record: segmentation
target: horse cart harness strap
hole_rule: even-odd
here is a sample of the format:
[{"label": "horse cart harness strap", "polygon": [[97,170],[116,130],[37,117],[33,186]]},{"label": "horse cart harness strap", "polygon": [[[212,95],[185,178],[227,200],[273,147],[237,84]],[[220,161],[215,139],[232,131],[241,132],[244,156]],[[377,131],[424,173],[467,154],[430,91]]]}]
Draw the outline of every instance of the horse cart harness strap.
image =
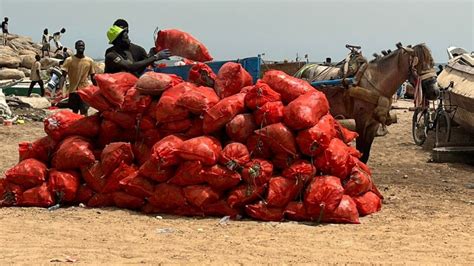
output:
[{"label": "horse cart harness strap", "polygon": [[381,95],[378,91],[372,90],[367,89],[359,86],[353,86],[348,89],[348,95],[352,98],[356,98],[368,102],[368,103],[376,105],[376,107],[374,110],[374,119],[383,124],[383,125],[390,124],[390,121],[386,121],[389,115],[389,112],[391,107],[392,99]]}]

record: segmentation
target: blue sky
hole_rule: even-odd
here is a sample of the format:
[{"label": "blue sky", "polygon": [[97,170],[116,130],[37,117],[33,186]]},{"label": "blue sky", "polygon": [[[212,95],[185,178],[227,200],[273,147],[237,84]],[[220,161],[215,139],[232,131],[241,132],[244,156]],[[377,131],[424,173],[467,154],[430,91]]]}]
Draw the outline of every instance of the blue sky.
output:
[{"label": "blue sky", "polygon": [[153,45],[153,32],[155,27],[166,28],[178,28],[192,34],[206,45],[215,59],[230,59],[247,57],[265,53],[265,59],[273,60],[294,59],[297,53],[302,57],[307,53],[311,61],[320,61],[329,56],[338,61],[344,57],[347,51],[343,46],[347,43],[362,45],[364,54],[368,57],[383,49],[394,49],[396,42],[400,41],[404,44],[426,43],[431,49],[436,62],[447,62],[446,47],[453,45],[473,50],[474,36],[474,1],[462,0],[441,1],[435,0],[393,1],[389,0],[351,1],[277,1],[247,1],[182,0],[166,1],[156,0],[152,1],[138,0],[133,1],[65,0],[0,0],[0,17],[8,16],[10,20],[10,32],[31,36],[36,41],[40,41],[43,29],[48,28],[52,33],[64,26],[67,30],[62,43],[71,48],[76,40],[83,39],[86,43],[86,53],[93,58],[102,58],[107,45],[106,32],[115,19],[124,18],[129,21],[131,40],[147,49]]}]

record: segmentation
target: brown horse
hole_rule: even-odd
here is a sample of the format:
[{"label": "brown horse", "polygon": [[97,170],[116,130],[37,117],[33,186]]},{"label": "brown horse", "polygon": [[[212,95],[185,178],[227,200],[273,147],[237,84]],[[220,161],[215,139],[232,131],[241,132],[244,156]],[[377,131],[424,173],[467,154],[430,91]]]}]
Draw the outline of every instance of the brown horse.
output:
[{"label": "brown horse", "polygon": [[[399,87],[405,80],[409,80],[414,86],[418,80],[420,80],[423,91],[428,98],[435,99],[439,91],[434,72],[434,61],[428,48],[424,44],[420,44],[413,47],[402,47],[401,44],[396,44],[398,49],[385,56],[373,60],[367,64],[367,68],[360,73],[358,85],[366,91],[378,96],[375,101],[360,96],[356,97],[350,94],[348,89],[342,86],[338,87],[321,87],[317,89],[325,93],[330,103],[331,108],[330,112],[335,118],[355,119],[356,125],[356,130],[359,135],[356,141],[356,148],[363,153],[361,160],[367,162],[369,157],[371,146],[380,123],[385,124],[385,118],[381,119],[375,114],[380,111],[379,107],[381,98],[386,99],[386,105],[384,111],[388,115],[389,108],[391,104],[390,100]],[[379,98],[379,104],[376,103]]]}]

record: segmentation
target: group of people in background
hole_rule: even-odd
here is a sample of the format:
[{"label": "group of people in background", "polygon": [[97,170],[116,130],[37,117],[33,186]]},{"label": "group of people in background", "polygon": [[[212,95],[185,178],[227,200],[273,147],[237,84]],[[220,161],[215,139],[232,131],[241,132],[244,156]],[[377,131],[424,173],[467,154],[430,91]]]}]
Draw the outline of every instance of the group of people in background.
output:
[{"label": "group of people in background", "polygon": [[[66,59],[69,55],[67,51],[67,48],[63,46],[60,40],[62,36],[66,31],[67,30],[63,27],[60,31],[56,32],[52,35],[50,35],[48,30],[46,27],[43,32],[41,44],[42,44],[41,53],[42,51],[42,57],[45,57],[46,52],[49,58],[51,49],[50,44],[50,42],[52,39],[55,45],[56,49],[53,53],[58,57],[62,57],[62,59]],[[61,51],[63,52],[59,55],[58,52],[62,52]]]}]

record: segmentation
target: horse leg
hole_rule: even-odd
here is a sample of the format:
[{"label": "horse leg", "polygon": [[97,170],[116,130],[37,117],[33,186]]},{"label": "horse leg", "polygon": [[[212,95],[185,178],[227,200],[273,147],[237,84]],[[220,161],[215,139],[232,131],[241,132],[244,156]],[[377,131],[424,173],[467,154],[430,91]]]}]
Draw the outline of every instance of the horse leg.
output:
[{"label": "horse leg", "polygon": [[362,122],[361,125],[360,129],[359,126],[357,131],[359,134],[359,136],[356,141],[356,148],[363,154],[360,160],[366,164],[368,160],[370,155],[371,146],[375,137],[379,124],[378,122],[373,122],[365,126]]}]

